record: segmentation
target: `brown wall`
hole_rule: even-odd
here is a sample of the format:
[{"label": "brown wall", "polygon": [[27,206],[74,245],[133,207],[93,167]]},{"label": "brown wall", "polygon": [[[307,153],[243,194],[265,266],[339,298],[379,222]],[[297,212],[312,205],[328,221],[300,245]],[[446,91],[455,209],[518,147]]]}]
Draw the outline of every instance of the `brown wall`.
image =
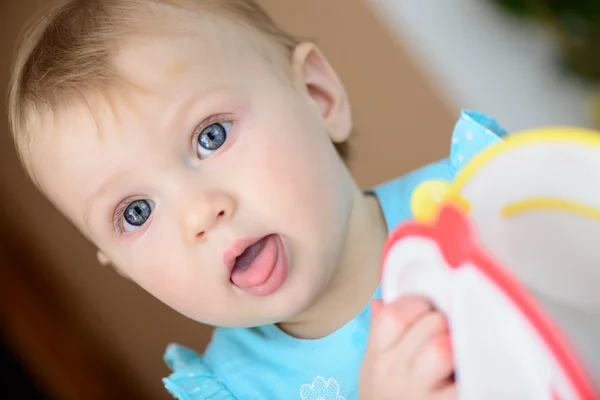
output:
[{"label": "brown wall", "polygon": [[[436,95],[426,80],[398,44],[364,4],[358,0],[262,0],[263,4],[284,27],[301,36],[314,38],[325,52],[345,83],[353,104],[357,133],[352,141],[354,152],[350,165],[360,184],[366,186],[391,178],[423,163],[446,155],[449,136],[455,117]],[[108,345],[126,364],[122,373],[139,380],[151,399],[171,398],[162,390],[159,378],[168,372],[161,362],[163,347],[170,341],[178,341],[199,349],[205,345],[209,331],[206,327],[181,317],[111,270],[97,265],[92,247],[35,191],[19,168],[3,117],[0,127],[0,205],[9,211],[3,225],[11,230],[11,224],[17,224],[25,233],[23,240],[29,240],[31,250],[41,255],[47,262],[39,265],[39,273],[59,291],[63,300],[85,325],[98,341]],[[18,29],[38,1],[34,0],[2,1],[0,31],[0,90],[5,91],[9,68],[9,58]]]}]

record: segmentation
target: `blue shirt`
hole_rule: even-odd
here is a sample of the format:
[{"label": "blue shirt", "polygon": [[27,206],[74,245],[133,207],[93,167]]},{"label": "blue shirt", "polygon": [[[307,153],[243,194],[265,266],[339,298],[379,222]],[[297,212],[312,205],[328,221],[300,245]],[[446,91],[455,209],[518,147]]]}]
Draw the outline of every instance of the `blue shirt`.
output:
[{"label": "blue shirt", "polygon": [[[192,351],[176,344],[170,344],[165,355],[165,361],[173,372],[164,382],[165,387],[179,400],[356,400],[358,396],[358,375],[365,351],[370,324],[371,310],[368,304],[355,318],[329,336],[315,340],[304,340],[291,337],[274,325],[251,328],[217,328],[203,357]],[[411,218],[410,197],[416,186],[425,180],[434,179],[452,180],[458,170],[476,154],[487,146],[500,140],[506,133],[494,120],[482,114],[464,110],[454,130],[449,158],[426,166],[371,190],[380,202],[388,229],[390,233],[398,224]],[[379,288],[372,298],[380,298]]]}]

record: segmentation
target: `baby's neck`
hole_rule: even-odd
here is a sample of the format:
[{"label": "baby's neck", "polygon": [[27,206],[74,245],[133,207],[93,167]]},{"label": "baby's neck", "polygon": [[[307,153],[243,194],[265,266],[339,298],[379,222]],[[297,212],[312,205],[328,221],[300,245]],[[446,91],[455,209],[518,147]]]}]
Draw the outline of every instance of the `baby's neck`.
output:
[{"label": "baby's neck", "polygon": [[341,328],[359,314],[369,302],[380,284],[380,266],[382,253],[387,234],[387,226],[380,206],[377,199],[374,195],[365,195],[357,189],[353,209],[344,246],[343,254],[328,288],[313,306],[299,317],[279,324],[280,328],[294,337],[306,339],[315,339],[325,337]]}]

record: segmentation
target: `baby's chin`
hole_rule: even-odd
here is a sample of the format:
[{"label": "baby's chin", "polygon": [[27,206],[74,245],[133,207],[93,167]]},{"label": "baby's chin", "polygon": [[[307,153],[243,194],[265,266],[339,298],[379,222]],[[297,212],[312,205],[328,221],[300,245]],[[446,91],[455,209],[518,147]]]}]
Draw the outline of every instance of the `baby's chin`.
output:
[{"label": "baby's chin", "polygon": [[[237,328],[252,328],[270,325],[278,325],[285,330],[284,326],[297,326],[303,324],[305,317],[317,299],[316,296],[307,296],[307,290],[302,297],[293,296],[293,293],[280,293],[280,296],[274,296],[271,298],[264,298],[251,307],[246,303],[239,306],[245,311],[233,316],[229,312],[226,318],[217,316],[208,324],[216,327]],[[198,321],[205,323],[205,321]]]},{"label": "baby's chin", "polygon": [[[205,309],[201,310],[188,309],[184,310],[174,307],[175,311],[197,322],[214,327],[233,328],[253,328],[262,326],[278,324],[285,321],[289,320],[302,313],[304,308],[295,302],[287,301],[284,296],[272,296],[271,298],[249,299],[240,299],[236,301],[227,300],[227,306],[209,312]],[[220,300],[214,299],[214,304],[218,304]]]},{"label": "baby's chin", "polygon": [[323,265],[319,262],[302,264],[291,262],[289,268],[289,273],[283,284],[274,292],[265,296],[256,296],[245,292],[237,287],[232,281],[229,290],[222,290],[213,292],[227,297],[215,296],[211,298],[203,298],[202,304],[197,303],[193,306],[189,296],[178,296],[178,304],[169,304],[175,310],[193,320],[210,326],[230,328],[250,328],[276,324],[289,325],[303,325],[308,321],[317,319],[315,313],[321,300],[328,291],[332,274],[322,267],[309,268],[305,265]]},{"label": "baby's chin", "polygon": [[288,320],[288,316],[276,315],[258,315],[258,312],[257,315],[251,316],[246,315],[237,317],[230,317],[226,319],[217,318],[206,320],[191,318],[196,321],[203,324],[215,327],[228,328],[254,328],[271,325],[278,325]]}]

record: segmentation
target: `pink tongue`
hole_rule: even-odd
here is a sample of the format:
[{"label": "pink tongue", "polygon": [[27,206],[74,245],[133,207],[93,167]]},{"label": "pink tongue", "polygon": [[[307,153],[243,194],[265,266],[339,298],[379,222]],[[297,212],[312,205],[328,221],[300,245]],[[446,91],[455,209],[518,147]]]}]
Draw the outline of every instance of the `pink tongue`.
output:
[{"label": "pink tongue", "polygon": [[237,259],[231,275],[231,281],[237,286],[243,289],[259,286],[265,283],[271,275],[277,258],[277,246],[274,237],[270,236],[262,239],[254,245],[250,247],[241,255]]}]

